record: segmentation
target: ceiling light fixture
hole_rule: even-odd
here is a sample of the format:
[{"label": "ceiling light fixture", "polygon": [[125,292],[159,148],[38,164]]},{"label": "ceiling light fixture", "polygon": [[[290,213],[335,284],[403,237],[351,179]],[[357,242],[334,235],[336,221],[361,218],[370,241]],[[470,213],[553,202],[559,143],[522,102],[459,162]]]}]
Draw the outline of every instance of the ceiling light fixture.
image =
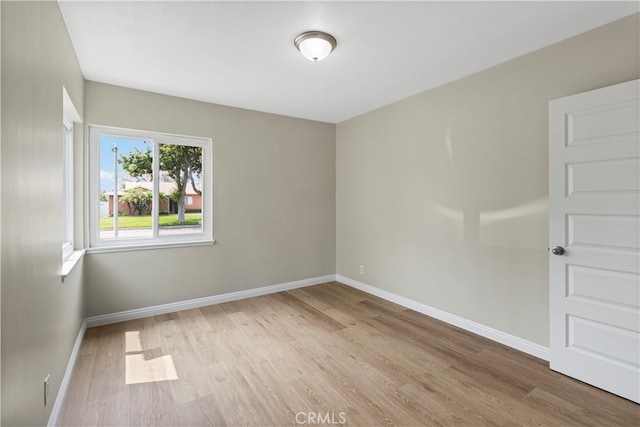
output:
[{"label": "ceiling light fixture", "polygon": [[302,53],[304,57],[312,61],[316,62],[326,58],[337,45],[337,42],[335,38],[329,34],[319,31],[309,31],[301,34],[295,38],[294,43],[298,50]]}]

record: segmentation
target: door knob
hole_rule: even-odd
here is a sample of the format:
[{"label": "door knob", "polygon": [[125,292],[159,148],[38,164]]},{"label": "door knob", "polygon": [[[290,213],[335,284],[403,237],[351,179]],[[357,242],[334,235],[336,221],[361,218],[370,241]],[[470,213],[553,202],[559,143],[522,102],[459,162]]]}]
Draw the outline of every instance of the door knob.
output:
[{"label": "door knob", "polygon": [[564,248],[560,246],[556,246],[550,251],[555,255],[561,256],[566,253]]}]

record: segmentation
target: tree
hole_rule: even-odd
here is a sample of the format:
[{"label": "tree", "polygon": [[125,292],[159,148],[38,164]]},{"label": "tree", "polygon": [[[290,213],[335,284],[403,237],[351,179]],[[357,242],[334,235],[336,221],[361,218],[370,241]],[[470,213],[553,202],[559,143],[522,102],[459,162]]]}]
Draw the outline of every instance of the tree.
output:
[{"label": "tree", "polygon": [[119,196],[119,203],[126,203],[128,206],[130,215],[135,215],[137,211],[138,215],[140,215],[145,211],[149,209],[152,199],[152,192],[141,188],[131,188],[124,191],[123,195]]},{"label": "tree", "polygon": [[137,148],[126,156],[120,154],[118,161],[123,167],[124,171],[132,178],[137,181],[144,181],[148,182],[152,181],[152,156],[151,149],[147,147],[146,151],[142,152]]},{"label": "tree", "polygon": [[[202,195],[201,189],[197,189],[195,178],[200,176],[202,169],[202,148],[198,147],[169,144],[159,144],[159,157],[160,175],[164,173],[170,177],[176,185],[178,212],[178,223],[185,223],[185,210],[184,205],[187,187],[190,183],[195,194]],[[127,155],[120,155],[119,162],[130,176],[141,179],[153,178],[152,153],[150,147],[144,152],[136,149]]]},{"label": "tree", "polygon": [[[122,196],[119,197],[119,203],[127,203],[130,215],[136,215],[134,214],[142,215],[143,212],[150,211],[152,207],[153,197],[153,192],[142,188],[131,188],[125,190]],[[160,192],[159,195],[159,200],[164,201],[169,198],[164,193]]]}]

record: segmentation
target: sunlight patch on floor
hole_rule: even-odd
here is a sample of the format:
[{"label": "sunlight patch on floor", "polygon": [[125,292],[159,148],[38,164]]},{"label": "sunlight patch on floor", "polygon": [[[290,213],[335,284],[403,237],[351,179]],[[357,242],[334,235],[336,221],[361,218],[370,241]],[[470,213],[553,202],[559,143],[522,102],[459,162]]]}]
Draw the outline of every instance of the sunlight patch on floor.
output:
[{"label": "sunlight patch on floor", "polygon": [[178,376],[171,355],[164,355],[148,359],[145,355],[139,331],[129,331],[125,333],[125,350],[127,354],[125,356],[125,381],[127,385],[162,381],[177,380]]}]

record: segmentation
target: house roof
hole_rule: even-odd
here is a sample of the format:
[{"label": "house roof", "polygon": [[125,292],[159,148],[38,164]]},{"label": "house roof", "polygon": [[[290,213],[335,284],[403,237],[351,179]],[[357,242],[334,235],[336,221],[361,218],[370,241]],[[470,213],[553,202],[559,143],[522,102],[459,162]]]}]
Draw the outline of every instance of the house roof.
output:
[{"label": "house roof", "polygon": [[[124,190],[132,189],[135,188],[139,188],[147,190],[152,190],[153,186],[153,182],[144,182],[124,181]],[[176,187],[176,184],[173,182],[160,182],[159,185],[160,192],[168,195],[172,193]],[[190,183],[187,187],[186,194],[192,196],[197,194],[192,187]],[[200,189],[200,184],[196,184],[196,188]],[[109,191],[107,194],[111,195],[114,193]],[[123,190],[120,190],[118,194],[122,194]]]}]

